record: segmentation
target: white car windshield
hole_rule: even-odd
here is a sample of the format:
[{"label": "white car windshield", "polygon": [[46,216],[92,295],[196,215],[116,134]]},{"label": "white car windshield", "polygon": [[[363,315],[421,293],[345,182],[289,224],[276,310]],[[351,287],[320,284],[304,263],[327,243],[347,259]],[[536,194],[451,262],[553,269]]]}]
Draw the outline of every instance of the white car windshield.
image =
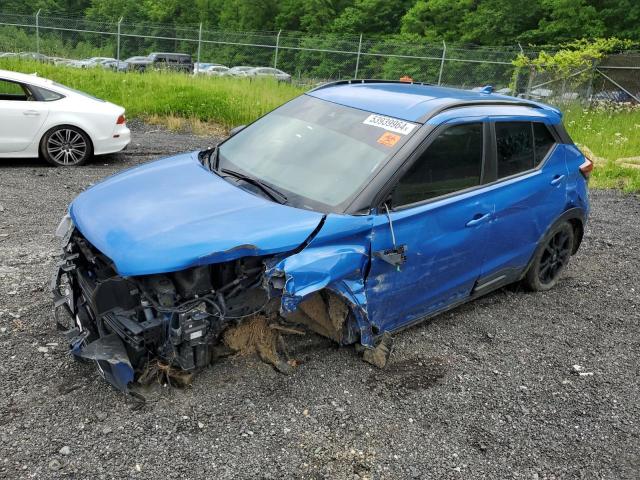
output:
[{"label": "white car windshield", "polygon": [[[248,175],[263,182],[285,194],[290,204],[304,208],[328,211],[338,211],[347,206],[381,167],[417,129],[414,124],[321,100],[307,95],[303,95],[256,121],[222,144],[219,150],[219,171],[230,170]],[[391,131],[381,125],[391,125],[395,122],[406,126],[404,133],[400,133],[397,127]]]}]

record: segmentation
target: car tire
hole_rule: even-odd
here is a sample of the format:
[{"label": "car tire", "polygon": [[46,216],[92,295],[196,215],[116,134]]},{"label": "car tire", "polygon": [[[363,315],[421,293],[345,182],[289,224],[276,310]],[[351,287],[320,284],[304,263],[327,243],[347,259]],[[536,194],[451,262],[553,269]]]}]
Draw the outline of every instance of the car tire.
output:
[{"label": "car tire", "polygon": [[554,287],[557,283],[559,278],[566,268],[572,253],[575,240],[575,235],[572,225],[568,222],[563,222],[553,227],[547,234],[536,251],[534,258],[523,280],[524,285],[529,289],[533,291],[545,291]]},{"label": "car tire", "polygon": [[80,166],[86,163],[93,153],[93,149],[91,141],[87,134],[78,128],[68,125],[63,125],[51,129],[44,135],[41,141],[40,150],[43,158],[49,163],[55,166]]}]

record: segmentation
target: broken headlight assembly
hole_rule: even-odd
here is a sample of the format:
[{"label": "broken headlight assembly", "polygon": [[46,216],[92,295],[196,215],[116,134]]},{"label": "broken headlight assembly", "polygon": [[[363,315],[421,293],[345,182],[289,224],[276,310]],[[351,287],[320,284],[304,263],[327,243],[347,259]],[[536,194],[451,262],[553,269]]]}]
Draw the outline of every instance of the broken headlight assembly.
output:
[{"label": "broken headlight assembly", "polygon": [[[130,277],[123,277],[118,274],[110,261],[74,230],[71,221],[65,217],[58,228],[61,237],[69,236],[52,282],[58,328],[65,331],[71,350],[76,356],[97,362],[101,374],[113,385],[126,391],[128,383],[153,365],[191,373],[206,366],[229,350],[222,343],[223,332],[250,317],[275,318],[279,302],[271,302],[263,285],[264,259],[259,257],[248,257],[224,263],[195,267],[176,272]],[[274,354],[272,364],[286,369],[286,364]]]}]

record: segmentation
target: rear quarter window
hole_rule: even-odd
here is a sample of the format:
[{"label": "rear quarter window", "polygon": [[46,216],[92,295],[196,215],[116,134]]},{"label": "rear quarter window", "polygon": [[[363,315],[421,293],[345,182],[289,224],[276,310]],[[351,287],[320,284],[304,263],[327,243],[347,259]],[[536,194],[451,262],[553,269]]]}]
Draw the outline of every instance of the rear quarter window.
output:
[{"label": "rear quarter window", "polygon": [[529,170],[533,168],[535,162],[534,158],[533,137],[532,127],[530,122],[497,122],[495,126],[497,155],[497,178],[503,178]]},{"label": "rear quarter window", "polygon": [[533,122],[534,147],[535,153],[535,162],[536,166],[540,164],[556,143],[555,139],[545,124],[538,122]]},{"label": "rear quarter window", "polygon": [[556,143],[555,139],[546,125],[540,122],[496,122],[495,127],[497,158],[497,178],[504,178],[531,170],[541,163]]}]

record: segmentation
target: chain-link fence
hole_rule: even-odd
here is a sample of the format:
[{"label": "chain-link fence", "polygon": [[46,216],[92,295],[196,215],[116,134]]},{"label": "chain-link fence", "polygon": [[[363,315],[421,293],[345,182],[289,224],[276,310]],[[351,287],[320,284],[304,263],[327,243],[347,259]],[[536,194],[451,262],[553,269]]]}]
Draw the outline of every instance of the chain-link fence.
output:
[{"label": "chain-link fence", "polygon": [[520,53],[536,57],[537,51],[524,51],[521,46],[493,48],[484,47],[472,48],[445,44],[411,43],[392,37],[370,39],[359,36],[336,34],[313,35],[296,32],[235,32],[207,30],[200,26],[181,26],[127,22],[126,18],[115,22],[46,15],[37,12],[33,15],[0,13],[0,55],[20,55],[64,63],[62,59],[81,59],[89,57],[111,57],[119,61],[134,56],[145,56],[152,52],[177,52],[190,54],[195,62],[215,63],[230,66],[263,66],[274,67],[290,74],[298,84],[313,85],[323,81],[358,78],[399,79],[406,76],[416,81],[463,88],[472,88],[490,84],[499,92],[551,102],[606,100],[620,102],[640,102],[640,53],[609,56],[603,62],[569,72],[539,71],[514,67],[513,61]]}]

